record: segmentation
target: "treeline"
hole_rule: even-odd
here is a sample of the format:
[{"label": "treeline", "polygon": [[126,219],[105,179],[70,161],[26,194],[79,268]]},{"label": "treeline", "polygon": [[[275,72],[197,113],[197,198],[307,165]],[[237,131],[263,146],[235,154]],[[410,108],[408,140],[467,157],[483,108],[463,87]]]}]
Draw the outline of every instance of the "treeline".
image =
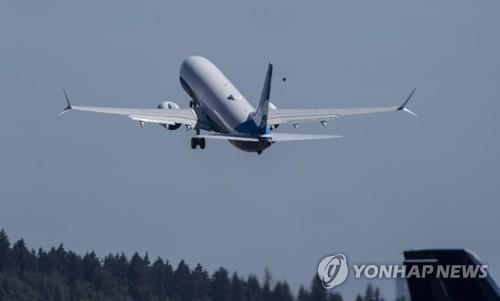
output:
[{"label": "treeline", "polygon": [[[93,251],[82,256],[64,249],[62,245],[49,251],[28,249],[22,239],[12,244],[3,229],[0,233],[0,301],[21,300],[59,301],[66,300],[158,300],[181,301],[201,300],[224,301],[228,300],[263,301],[293,301],[342,301],[341,294],[329,292],[322,288],[319,278],[315,277],[309,289],[301,288],[295,297],[286,281],[273,281],[267,271],[262,284],[254,274],[244,278],[235,273],[231,274],[224,268],[220,268],[211,275],[199,264],[192,268],[182,261],[175,268],[167,261],[160,258],[151,261],[147,254],[143,257],[136,253],[129,259],[123,254],[109,255],[102,259],[98,258]],[[360,296],[355,300],[370,301],[382,301],[377,288],[376,293],[370,286],[365,296]]]}]

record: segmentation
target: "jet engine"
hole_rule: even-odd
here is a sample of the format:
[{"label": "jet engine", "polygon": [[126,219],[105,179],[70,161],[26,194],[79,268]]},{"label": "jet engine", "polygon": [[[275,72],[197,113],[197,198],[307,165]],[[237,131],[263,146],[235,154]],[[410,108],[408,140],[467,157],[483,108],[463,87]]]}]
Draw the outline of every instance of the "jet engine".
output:
[{"label": "jet engine", "polygon": [[[157,106],[157,109],[164,109],[169,110],[180,109],[179,105],[176,104],[176,103],[168,101],[164,101]],[[169,124],[159,124],[163,127],[169,130],[174,130],[178,129],[181,125],[182,124],[167,125]]]}]

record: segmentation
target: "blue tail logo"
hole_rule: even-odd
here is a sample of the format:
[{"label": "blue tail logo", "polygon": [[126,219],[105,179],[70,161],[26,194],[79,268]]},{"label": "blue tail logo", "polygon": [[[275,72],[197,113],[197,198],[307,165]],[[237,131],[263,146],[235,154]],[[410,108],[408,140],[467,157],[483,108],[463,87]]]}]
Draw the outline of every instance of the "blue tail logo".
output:
[{"label": "blue tail logo", "polygon": [[266,133],[267,129],[267,125],[269,105],[272,79],[273,65],[269,63],[266,74],[265,81],[263,87],[259,104],[254,115],[253,114],[253,119],[260,133]]}]

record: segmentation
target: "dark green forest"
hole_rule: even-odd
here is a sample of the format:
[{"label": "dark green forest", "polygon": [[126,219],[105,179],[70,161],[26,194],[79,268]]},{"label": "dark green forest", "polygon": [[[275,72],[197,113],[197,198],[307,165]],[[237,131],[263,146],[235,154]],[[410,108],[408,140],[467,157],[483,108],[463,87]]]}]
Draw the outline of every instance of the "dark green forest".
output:
[{"label": "dark green forest", "polygon": [[[274,281],[267,270],[263,280],[259,280],[254,274],[244,278],[235,273],[231,274],[222,267],[211,274],[199,264],[192,268],[182,261],[175,268],[166,260],[159,258],[152,261],[147,254],[143,256],[136,253],[129,259],[123,254],[112,254],[100,259],[93,251],[84,255],[79,255],[60,246],[46,251],[42,249],[28,249],[22,239],[11,244],[4,230],[0,232],[0,301],[21,300],[48,300],[159,300],[181,301],[188,300],[204,300],[223,301],[227,300],[256,301],[289,301],[293,300],[306,301],[343,301],[340,293],[325,291],[317,277],[313,278],[310,288],[301,287],[295,296],[286,281]],[[356,301],[383,301],[378,288],[368,285],[364,295],[357,296]]]}]

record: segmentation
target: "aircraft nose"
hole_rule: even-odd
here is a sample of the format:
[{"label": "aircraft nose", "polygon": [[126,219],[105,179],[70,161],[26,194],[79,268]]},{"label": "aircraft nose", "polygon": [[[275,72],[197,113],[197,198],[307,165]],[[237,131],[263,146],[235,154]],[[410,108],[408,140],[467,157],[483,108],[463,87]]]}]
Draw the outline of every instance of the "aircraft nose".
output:
[{"label": "aircraft nose", "polygon": [[202,64],[209,62],[208,59],[205,58],[201,56],[190,56],[184,60],[183,65],[190,65],[188,66]]},{"label": "aircraft nose", "polygon": [[180,71],[181,75],[186,72],[188,72],[191,70],[197,69],[205,65],[210,64],[209,60],[201,56],[189,56],[189,57],[185,59],[181,65]]}]

